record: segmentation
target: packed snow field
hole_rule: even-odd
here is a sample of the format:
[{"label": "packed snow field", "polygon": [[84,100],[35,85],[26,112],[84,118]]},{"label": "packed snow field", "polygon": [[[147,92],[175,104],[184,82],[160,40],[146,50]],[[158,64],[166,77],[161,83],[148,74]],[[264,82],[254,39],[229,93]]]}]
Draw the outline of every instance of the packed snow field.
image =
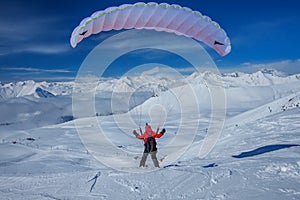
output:
[{"label": "packed snow field", "polygon": [[[0,89],[0,152],[0,199],[147,199],[300,199],[300,75],[287,76],[273,70],[262,70],[252,74],[237,73],[218,75],[211,72],[195,73],[181,81],[171,76],[159,76],[154,70],[137,77],[123,77],[119,79],[101,79],[97,87],[95,98],[96,115],[83,118],[74,117],[72,111],[72,95],[74,82],[59,82],[53,83],[29,81],[13,83],[1,84]],[[168,116],[164,126],[168,132],[158,140],[158,157],[161,168],[145,173],[138,166],[143,150],[143,142],[132,135],[131,131],[139,127],[127,127],[128,133],[123,133],[114,120],[115,116],[126,118],[128,111],[135,121],[142,124],[149,122],[148,109],[155,108],[158,103],[163,104]],[[197,95],[200,116],[190,111],[191,120],[198,120],[200,125],[192,144],[180,158],[171,164],[165,164],[166,154],[160,150],[176,137],[181,118],[176,99],[168,90],[175,87],[182,92],[179,98],[185,96],[185,90],[180,90],[184,81],[188,82]],[[128,157],[137,173],[131,173],[116,170],[101,163],[88,151],[80,139],[75,124],[79,124],[86,130],[92,129],[91,122],[95,116],[101,124],[106,136],[121,150],[135,152],[136,156]],[[226,120],[221,136],[212,151],[203,160],[198,157],[199,150],[207,131],[211,113],[209,92],[207,86],[213,79],[222,84],[226,94]],[[121,100],[131,91],[137,91],[129,106]],[[120,103],[118,107],[112,109],[110,105],[112,92]],[[157,128],[160,119],[152,119],[152,127]],[[101,152],[113,159],[112,151]],[[154,169],[152,161],[148,158],[148,168]]]}]

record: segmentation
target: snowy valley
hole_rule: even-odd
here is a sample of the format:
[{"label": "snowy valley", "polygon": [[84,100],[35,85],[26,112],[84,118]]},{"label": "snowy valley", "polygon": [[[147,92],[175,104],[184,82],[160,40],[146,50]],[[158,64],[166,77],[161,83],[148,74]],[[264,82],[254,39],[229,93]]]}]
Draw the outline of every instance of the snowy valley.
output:
[{"label": "snowy valley", "polygon": [[[139,76],[129,76],[118,78],[104,78],[99,80],[95,92],[95,114],[82,118],[73,115],[72,99],[75,91],[79,93],[90,89],[84,86],[79,90],[73,91],[75,82],[42,82],[28,81],[0,84],[0,199],[300,199],[300,75],[284,75],[276,70],[264,70],[249,74],[239,72],[227,74],[216,74],[212,72],[198,72],[180,79],[169,74],[164,76],[150,71]],[[106,135],[119,150],[134,152],[136,156],[128,158],[138,173],[130,173],[111,168],[98,161],[86,148],[77,132],[78,124],[85,130],[94,130],[91,121],[96,118]],[[178,126],[181,122],[181,112],[178,101],[170,89],[179,91],[177,98],[189,98],[185,89],[186,82],[192,88],[196,97],[200,115],[189,111],[191,121],[196,120],[200,122],[192,143],[183,155],[171,164],[164,162],[169,155],[160,150],[171,142],[178,134]],[[226,97],[226,118],[220,137],[211,152],[204,158],[198,158],[199,150],[207,133],[211,116],[211,98],[208,84],[223,86]],[[158,140],[158,157],[162,168],[154,170],[151,158],[147,159],[148,167],[154,171],[144,172],[138,166],[143,150],[143,143],[132,135],[131,131],[151,121],[153,127],[161,126],[161,115],[166,114],[164,126],[167,130],[166,134]],[[115,117],[123,118],[122,130],[115,121]],[[136,125],[126,123],[128,112]],[[112,151],[104,149],[104,154],[114,159]],[[158,109],[155,116],[149,117],[152,109]],[[119,104],[115,107],[111,106],[112,98]],[[160,105],[165,109],[162,113],[156,105]],[[129,94],[133,94],[128,103],[126,98]]]}]

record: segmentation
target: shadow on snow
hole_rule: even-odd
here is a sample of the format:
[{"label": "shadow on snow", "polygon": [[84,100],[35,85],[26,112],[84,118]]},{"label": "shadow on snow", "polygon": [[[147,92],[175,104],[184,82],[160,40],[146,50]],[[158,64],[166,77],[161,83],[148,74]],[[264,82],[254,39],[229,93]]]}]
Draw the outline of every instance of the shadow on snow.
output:
[{"label": "shadow on snow", "polygon": [[208,168],[215,167],[219,166],[215,163],[212,163],[207,165],[201,166],[204,168]]},{"label": "shadow on snow", "polygon": [[270,152],[286,148],[288,148],[296,146],[300,146],[300,145],[294,144],[276,144],[272,145],[269,145],[258,148],[250,151],[244,152],[238,155],[234,155],[231,157],[238,158],[242,158],[254,156]]}]

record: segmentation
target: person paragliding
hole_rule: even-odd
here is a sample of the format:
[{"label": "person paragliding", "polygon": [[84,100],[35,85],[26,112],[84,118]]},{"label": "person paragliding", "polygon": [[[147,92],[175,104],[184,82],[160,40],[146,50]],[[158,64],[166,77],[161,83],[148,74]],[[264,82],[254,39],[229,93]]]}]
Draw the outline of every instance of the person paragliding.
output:
[{"label": "person paragliding", "polygon": [[139,139],[144,140],[144,150],[143,155],[141,159],[139,167],[146,167],[146,161],[149,154],[150,154],[153,162],[154,166],[159,168],[160,167],[157,158],[156,153],[157,155],[156,139],[154,138],[159,138],[163,136],[166,131],[164,128],[159,134],[159,127],[156,132],[153,131],[150,125],[149,126],[146,122],[145,131],[143,134],[141,128],[140,129],[141,135],[139,135],[134,129],[133,134]]},{"label": "person paragliding", "polygon": [[[73,31],[70,38],[70,45],[74,48],[85,38],[87,38],[93,34],[114,30],[141,29],[161,31],[172,33],[190,38],[202,42],[216,51],[220,56],[224,56],[230,53],[231,49],[231,43],[229,38],[226,33],[217,22],[213,21],[210,17],[203,15],[198,11],[195,11],[189,8],[174,4],[149,2],[149,3],[138,2],[133,4],[125,4],[115,7],[109,7],[104,10],[100,10],[95,12],[89,17],[84,18],[80,23]],[[144,140],[145,150],[139,165],[143,167],[150,152],[155,167],[160,167],[156,157],[157,151],[155,138],[160,138],[165,132],[165,128],[159,133],[153,132],[150,126],[146,123],[146,131],[140,135],[135,130],[134,133],[138,139]],[[203,141],[207,146],[211,147],[210,142]]]}]

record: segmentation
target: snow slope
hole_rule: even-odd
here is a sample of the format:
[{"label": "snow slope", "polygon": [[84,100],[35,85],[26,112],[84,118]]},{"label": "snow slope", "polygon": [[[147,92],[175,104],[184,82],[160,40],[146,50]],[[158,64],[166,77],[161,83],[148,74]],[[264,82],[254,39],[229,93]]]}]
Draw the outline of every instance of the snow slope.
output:
[{"label": "snow slope", "polygon": [[[49,98],[40,98],[33,96],[24,96],[7,98],[0,105],[8,119],[14,106],[24,104],[24,113],[31,113],[31,116],[40,116],[31,112],[34,108],[42,113],[49,113],[50,118],[40,119],[49,123],[37,125],[33,128],[20,123],[18,127],[8,123],[0,125],[0,199],[300,199],[300,110],[299,106],[300,96],[299,80],[296,76],[286,77],[266,71],[258,72],[259,76],[252,74],[241,74],[237,76],[227,75],[220,76],[212,74],[208,75],[195,74],[187,78],[196,92],[201,110],[201,118],[190,111],[190,121],[199,120],[200,125],[191,147],[175,162],[165,166],[165,153],[160,150],[176,137],[177,127],[180,122],[180,114],[177,109],[177,102],[170,92],[162,90],[155,96],[141,101],[141,105],[131,110],[130,114],[134,116],[140,112],[143,122],[149,120],[149,108],[155,109],[158,103],[164,103],[170,115],[164,126],[167,130],[166,134],[158,140],[158,157],[160,161],[161,169],[145,173],[137,167],[143,150],[143,145],[141,141],[134,138],[130,132],[134,127],[127,127],[129,132],[123,132],[114,121],[115,115],[97,116],[106,135],[118,149],[135,152],[136,156],[128,158],[138,173],[132,173],[122,172],[106,166],[97,161],[82,143],[76,130],[75,123],[80,124],[82,129],[89,131],[93,130],[91,123],[93,117],[77,119],[63,123],[51,123],[47,120],[56,115],[43,109],[48,108],[52,109],[49,102],[67,102],[62,98],[71,98],[48,88],[43,88],[56,96]],[[206,84],[209,78],[216,78],[224,81],[227,100],[227,114],[226,123],[218,142],[209,155],[203,159],[198,158],[198,154],[210,120],[210,110],[206,108],[210,104]],[[156,128],[161,116],[154,114],[152,126]],[[115,155],[108,149],[103,149],[103,153],[115,160]],[[115,80],[110,79],[100,83],[111,85]],[[118,115],[126,123],[126,112]],[[129,85],[135,85],[129,79],[122,79]],[[147,159],[148,168],[153,168],[150,158]],[[256,77],[257,81],[247,83],[249,79]],[[14,115],[7,122],[14,122]],[[118,88],[118,92],[122,92],[123,86]],[[186,95],[182,90],[182,96]]]}]

